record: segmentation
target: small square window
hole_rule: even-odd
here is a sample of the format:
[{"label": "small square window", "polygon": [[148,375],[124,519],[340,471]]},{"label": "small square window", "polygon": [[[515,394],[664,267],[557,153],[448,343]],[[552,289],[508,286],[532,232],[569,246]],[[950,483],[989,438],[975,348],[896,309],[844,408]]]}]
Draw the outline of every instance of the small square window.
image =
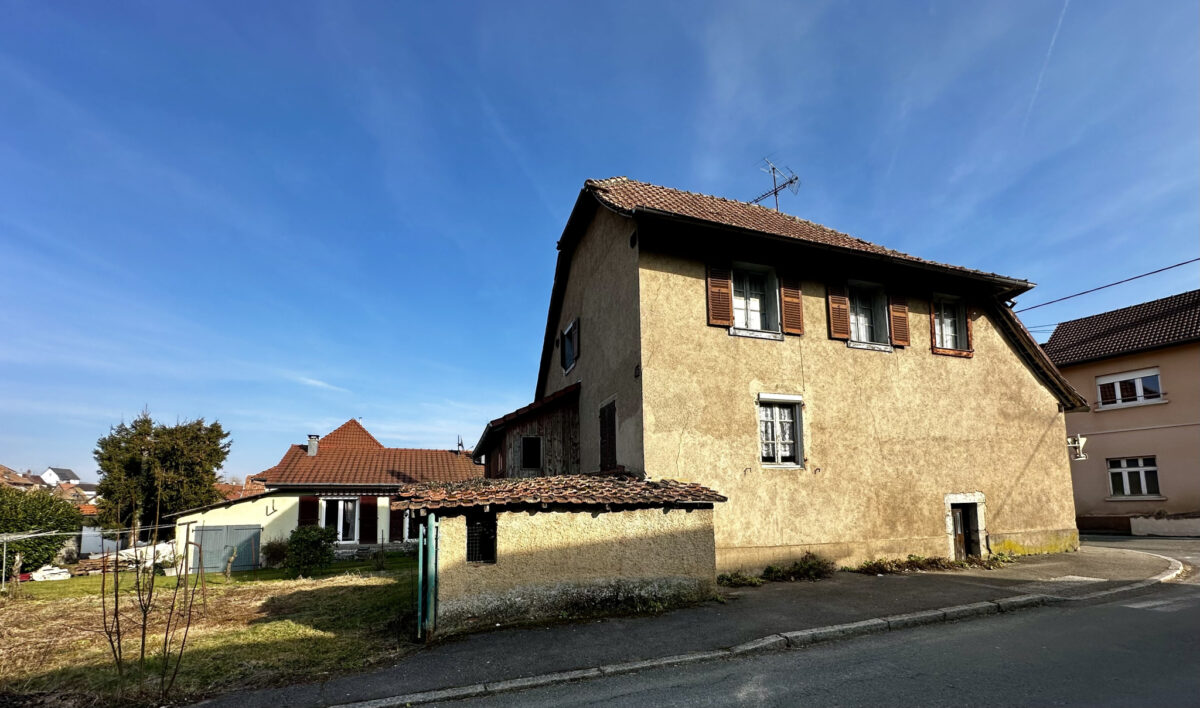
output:
[{"label": "small square window", "polygon": [[466,516],[467,535],[467,563],[495,563],[497,558],[496,551],[497,527],[495,513],[473,513]]},{"label": "small square window", "polygon": [[524,470],[540,470],[542,467],[542,438],[535,436],[526,436],[521,438],[521,468]]}]

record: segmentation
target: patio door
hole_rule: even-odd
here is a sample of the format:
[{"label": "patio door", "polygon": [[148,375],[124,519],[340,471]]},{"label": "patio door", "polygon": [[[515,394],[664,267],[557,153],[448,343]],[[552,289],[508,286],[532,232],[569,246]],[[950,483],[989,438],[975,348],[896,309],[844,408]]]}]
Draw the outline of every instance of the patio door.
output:
[{"label": "patio door", "polygon": [[325,505],[322,526],[336,529],[338,542],[345,543],[355,543],[358,539],[358,506],[359,502],[358,498],[340,499],[327,498],[323,501]]}]

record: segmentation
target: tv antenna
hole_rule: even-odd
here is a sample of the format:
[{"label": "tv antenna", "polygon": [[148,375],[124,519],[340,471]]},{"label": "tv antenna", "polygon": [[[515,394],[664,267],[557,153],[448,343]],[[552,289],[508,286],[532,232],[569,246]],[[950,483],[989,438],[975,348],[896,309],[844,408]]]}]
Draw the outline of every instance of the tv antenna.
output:
[{"label": "tv antenna", "polygon": [[775,211],[779,210],[778,196],[781,191],[788,188],[793,194],[797,194],[801,179],[788,167],[781,169],[764,157],[763,161],[767,166],[761,170],[770,174],[772,178],[773,188],[750,201],[750,203],[757,204],[769,197],[774,197]]}]

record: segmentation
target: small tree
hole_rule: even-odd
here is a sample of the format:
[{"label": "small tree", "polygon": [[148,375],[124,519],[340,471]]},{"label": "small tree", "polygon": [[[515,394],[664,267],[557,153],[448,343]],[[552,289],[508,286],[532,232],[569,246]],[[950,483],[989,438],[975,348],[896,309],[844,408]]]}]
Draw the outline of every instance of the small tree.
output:
[{"label": "small tree", "polygon": [[[43,489],[24,491],[0,485],[0,533],[9,533],[31,531],[46,531],[65,532],[78,531],[82,524],[82,517],[78,510],[69,502],[53,495],[52,491]],[[24,567],[36,569],[50,562],[65,543],[66,537],[59,535],[34,538],[7,543],[7,568],[13,569],[16,554],[21,553]]]},{"label": "small tree", "polygon": [[293,530],[287,542],[285,565],[289,570],[300,575],[310,574],[314,569],[328,567],[334,560],[334,547],[336,540],[336,530],[330,527],[308,526],[301,526]]}]

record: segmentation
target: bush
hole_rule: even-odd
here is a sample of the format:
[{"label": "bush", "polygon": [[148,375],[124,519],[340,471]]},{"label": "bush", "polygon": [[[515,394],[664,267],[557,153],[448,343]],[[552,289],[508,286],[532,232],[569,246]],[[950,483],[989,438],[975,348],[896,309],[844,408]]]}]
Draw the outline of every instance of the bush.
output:
[{"label": "bush", "polygon": [[740,570],[730,573],[717,575],[717,581],[718,585],[729,587],[757,587],[762,585],[764,580],[760,578],[745,574]]},{"label": "bush", "polygon": [[288,545],[288,541],[281,539],[274,539],[262,544],[260,550],[260,554],[263,565],[269,568],[278,568],[283,566],[286,560]]},{"label": "bush", "polygon": [[[49,490],[43,489],[24,491],[0,485],[0,534],[36,531],[79,531],[83,519],[73,504],[52,494]],[[12,569],[15,555],[21,553],[23,571],[33,571],[52,561],[66,542],[67,536],[58,535],[42,537],[7,543],[7,568]]]},{"label": "bush", "polygon": [[377,571],[382,571],[386,569],[388,556],[386,552],[380,548],[371,553],[370,558],[373,569]]},{"label": "bush", "polygon": [[798,580],[815,581],[831,577],[836,570],[836,566],[830,559],[807,550],[799,559],[786,568],[770,565],[763,569],[762,579],[772,581],[793,581]]},{"label": "bush", "polygon": [[971,568],[995,569],[1014,562],[1016,558],[1010,554],[997,553],[986,559],[970,555],[966,560],[956,561],[943,557],[925,557],[917,555],[910,555],[905,559],[876,559],[865,561],[851,570],[858,573],[880,575],[927,571],[941,571]]},{"label": "bush", "polygon": [[285,567],[297,574],[302,575],[310,574],[313,570],[326,567],[334,562],[334,546],[336,542],[336,531],[333,527],[301,526],[293,530],[287,542],[285,558]]}]

